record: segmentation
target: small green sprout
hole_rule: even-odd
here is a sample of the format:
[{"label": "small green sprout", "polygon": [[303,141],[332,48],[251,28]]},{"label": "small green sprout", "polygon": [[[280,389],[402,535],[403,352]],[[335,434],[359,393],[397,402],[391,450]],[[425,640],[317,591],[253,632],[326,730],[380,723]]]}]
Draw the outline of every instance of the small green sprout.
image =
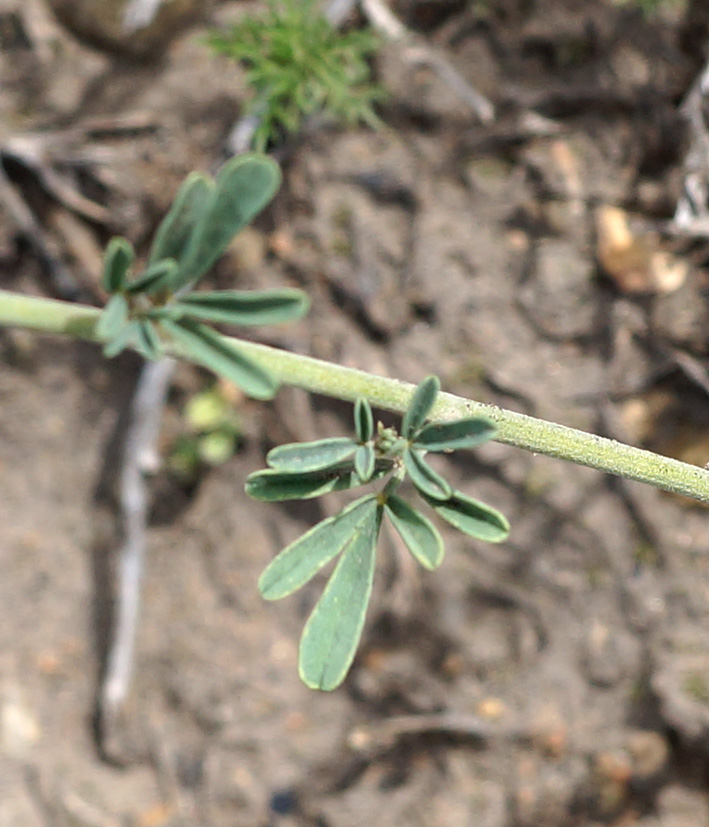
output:
[{"label": "small green sprout", "polygon": [[170,469],[181,478],[187,480],[195,478],[200,465],[217,466],[229,460],[233,455],[240,439],[242,424],[233,404],[219,382],[196,393],[190,397],[184,407],[183,416],[185,430],[175,441],[170,451],[169,462]]},{"label": "small green sprout", "polygon": [[437,377],[428,377],[417,387],[402,422],[401,435],[394,428],[374,427],[371,408],[365,399],[358,399],[354,407],[355,438],[340,437],[279,446],[267,454],[268,469],[252,473],[245,482],[248,495],[266,501],[305,499],[379,480],[387,480],[378,493],[362,496],[334,516],[323,520],[283,550],[269,565],[258,580],[261,596],[272,601],[289,595],[309,581],[324,566],[340,554],[338,562],[302,633],[299,660],[299,674],[308,687],[329,691],[341,685],[352,663],[364,624],[374,576],[376,544],[385,515],[417,561],[429,571],[438,567],[444,556],[444,542],[431,520],[396,493],[407,474],[420,497],[438,516],[469,536],[490,542],[502,542],[509,534],[509,524],[498,511],[457,491],[427,463],[424,455],[476,447],[494,436],[495,426],[487,419],[476,417],[441,423],[426,423],[440,387]]},{"label": "small green sprout", "polygon": [[350,126],[363,122],[376,126],[379,122],[372,105],[384,95],[382,88],[370,82],[369,56],[380,46],[377,36],[370,30],[339,32],[318,10],[315,0],[272,0],[264,17],[247,17],[226,33],[214,33],[208,41],[214,51],[239,61],[246,67],[246,80],[256,93],[249,110],[260,118],[254,138],[254,147],[263,152],[269,143],[299,130],[308,116],[321,112]]},{"label": "small green sprout", "polygon": [[219,259],[235,234],[257,215],[271,200],[281,182],[278,164],[265,156],[247,154],[232,159],[221,168],[215,180],[196,172],[188,176],[178,192],[171,208],[156,233],[145,270],[135,276],[131,273],[136,253],[125,238],[113,238],[106,249],[103,272],[103,286],[110,296],[96,327],[96,334],[104,345],[104,354],[111,358],[127,348],[133,348],[149,359],[161,358],[167,347],[231,381],[255,399],[271,399],[279,386],[273,376],[258,365],[239,348],[205,323],[214,322],[235,325],[258,325],[279,323],[302,317],[307,311],[310,301],[302,291],[289,288],[259,291],[227,290],[195,293],[194,285]]}]

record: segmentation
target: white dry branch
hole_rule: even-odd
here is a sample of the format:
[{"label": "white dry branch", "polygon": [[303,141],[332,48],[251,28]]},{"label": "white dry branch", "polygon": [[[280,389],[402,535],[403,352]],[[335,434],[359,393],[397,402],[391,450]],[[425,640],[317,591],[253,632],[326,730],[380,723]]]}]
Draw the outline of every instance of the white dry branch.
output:
[{"label": "white dry branch", "polygon": [[127,33],[133,33],[150,25],[156,16],[164,0],[131,0],[125,8],[122,22],[123,30]]},{"label": "white dry branch", "polygon": [[679,235],[702,237],[709,237],[709,123],[705,114],[709,95],[709,61],[691,87],[680,109],[688,123],[690,136],[689,146],[684,162],[684,175],[682,189],[677,205],[674,217],[669,229]]},{"label": "white dry branch", "polygon": [[129,692],[133,668],[146,544],[146,526],[148,514],[148,478],[158,467],[159,459],[156,447],[165,401],[176,363],[173,358],[164,358],[153,362],[146,362],[142,369],[131,404],[131,416],[124,444],[119,485],[119,493],[123,539],[118,553],[118,577],[115,608],[105,674],[100,697],[102,736],[106,737],[122,710]]}]

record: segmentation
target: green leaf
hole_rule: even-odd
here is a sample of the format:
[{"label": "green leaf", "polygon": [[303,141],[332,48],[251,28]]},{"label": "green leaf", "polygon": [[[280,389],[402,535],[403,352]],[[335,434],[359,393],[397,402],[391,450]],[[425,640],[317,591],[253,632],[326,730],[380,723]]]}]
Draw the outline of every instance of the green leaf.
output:
[{"label": "green leaf", "polygon": [[238,385],[248,395],[257,399],[272,399],[279,385],[274,378],[253,362],[234,345],[209,328],[185,319],[175,322],[169,319],[161,319],[159,323],[179,347],[185,357],[198,363]]},{"label": "green leaf", "polygon": [[366,509],[366,517],[353,533],[321,597],[306,623],[301,640],[299,655],[299,672],[302,680],[309,687],[327,691],[334,689],[342,683],[353,660],[363,628],[372,587],[375,565],[376,544],[381,520],[382,509],[373,498]]},{"label": "green leaf", "polygon": [[453,490],[449,483],[426,463],[420,452],[412,449],[407,449],[404,453],[404,464],[408,474],[416,488],[424,494],[437,500],[447,500],[453,494]]},{"label": "green leaf", "polygon": [[147,319],[138,319],[136,348],[141,355],[148,359],[154,360],[159,358],[162,354],[162,344],[152,322]]},{"label": "green leaf", "polygon": [[[254,472],[247,479],[245,485],[246,493],[254,499],[270,502],[298,499],[308,499],[335,491],[344,490],[360,486],[362,482],[353,469],[352,462],[346,462],[341,469],[327,469],[320,471],[304,473],[293,473],[270,469]],[[391,463],[382,462],[376,469],[371,479],[379,479],[391,470]]]},{"label": "green leaf", "polygon": [[214,180],[200,173],[192,172],[185,180],[180,187],[169,211],[161,223],[154,237],[149,258],[149,265],[168,258],[180,261],[187,247],[193,232],[204,213],[215,187]]},{"label": "green leaf", "polygon": [[180,258],[179,272],[176,281],[176,288],[194,281],[207,271],[221,256],[235,234],[254,218],[272,199],[280,184],[281,174],[277,163],[266,156],[251,154],[235,157],[223,165],[216,179],[216,187],[204,209],[201,217],[190,238],[184,256]]},{"label": "green leaf", "polygon": [[258,583],[260,593],[266,600],[277,600],[289,595],[307,582],[351,541],[360,527],[370,516],[374,495],[370,495],[354,502],[339,513],[320,522],[280,552],[262,573]]},{"label": "green leaf", "polygon": [[149,265],[143,273],[133,281],[126,285],[125,290],[130,294],[143,293],[148,294],[155,293],[161,290],[170,288],[170,284],[178,268],[177,262],[173,259],[164,259]]},{"label": "green leaf", "polygon": [[274,502],[297,499],[307,499],[319,496],[323,494],[349,487],[348,480],[353,475],[351,471],[345,470],[341,473],[329,470],[309,473],[295,473],[283,472],[270,469],[254,472],[246,479],[245,490],[248,495],[257,500]]},{"label": "green leaf", "polygon": [[429,424],[422,428],[415,438],[414,446],[419,446],[427,451],[436,452],[476,447],[492,438],[496,431],[496,427],[491,421],[480,418],[466,418],[450,422]]},{"label": "green leaf", "polygon": [[414,392],[402,422],[402,435],[409,440],[424,423],[434,403],[440,388],[440,384],[437,376],[429,376],[418,385]]},{"label": "green leaf", "polygon": [[373,416],[370,404],[366,398],[361,397],[356,400],[354,408],[354,420],[357,437],[360,443],[365,443],[372,439],[374,432],[374,425]]},{"label": "green leaf", "polygon": [[120,292],[126,284],[128,272],[135,258],[134,249],[127,239],[120,237],[114,237],[109,242],[105,251],[102,278],[103,288],[110,293]]},{"label": "green leaf", "polygon": [[114,294],[109,299],[106,305],[100,315],[95,330],[97,337],[102,341],[107,341],[115,337],[128,322],[129,314],[128,302],[123,294]]},{"label": "green leaf", "polygon": [[444,546],[442,538],[433,524],[422,514],[400,497],[390,494],[385,504],[386,511],[392,523],[411,553],[425,569],[433,570],[441,564],[444,554]]},{"label": "green leaf", "polygon": [[103,353],[106,358],[113,358],[127,348],[136,348],[140,340],[140,324],[138,320],[132,320],[127,323],[119,332],[108,340],[103,348]]},{"label": "green leaf", "polygon": [[475,538],[489,542],[502,542],[508,537],[510,528],[507,520],[501,513],[489,506],[466,496],[457,490],[449,500],[441,501],[423,495],[424,499],[431,505],[439,516],[464,533]]},{"label": "green leaf", "polygon": [[309,307],[309,299],[303,291],[293,288],[284,288],[261,291],[223,291],[192,293],[181,298],[171,306],[175,313],[204,321],[220,322],[236,325],[255,325],[276,324],[300,318],[306,313]]},{"label": "green leaf", "polygon": [[352,439],[342,437],[325,439],[307,443],[295,443],[279,446],[271,450],[267,456],[267,464],[276,470],[294,473],[318,471],[327,469],[337,465],[351,457],[357,449],[357,443]]},{"label": "green leaf", "polygon": [[376,458],[375,452],[373,446],[368,444],[358,446],[354,456],[354,463],[355,471],[360,480],[364,483],[370,480],[375,468]]}]

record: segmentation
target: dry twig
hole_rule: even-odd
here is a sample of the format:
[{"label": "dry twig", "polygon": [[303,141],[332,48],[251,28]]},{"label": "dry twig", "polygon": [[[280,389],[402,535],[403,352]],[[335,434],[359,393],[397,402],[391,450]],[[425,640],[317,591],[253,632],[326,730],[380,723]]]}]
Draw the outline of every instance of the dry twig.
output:
[{"label": "dry twig", "polygon": [[441,79],[476,115],[482,123],[491,123],[495,118],[495,109],[493,104],[467,81],[451,64],[445,56],[408,30],[389,9],[382,0],[361,0],[362,10],[372,26],[390,41],[402,44],[401,56],[407,62],[413,65],[425,65],[431,67]]},{"label": "dry twig", "polygon": [[517,740],[532,737],[533,732],[524,730],[516,724],[508,724],[496,723],[475,715],[446,712],[429,714],[395,716],[369,725],[362,725],[352,729],[347,738],[348,745],[355,751],[369,756],[389,750],[403,737],[435,734],[486,741],[496,738]]},{"label": "dry twig", "polygon": [[678,200],[674,218],[669,229],[678,234],[702,237],[709,236],[709,125],[705,117],[706,103],[709,93],[709,63],[707,63],[691,88],[681,108],[682,113],[688,121],[691,139],[689,147],[684,163],[685,173],[681,195]]},{"label": "dry twig", "polygon": [[109,737],[128,696],[132,674],[140,600],[140,594],[145,555],[148,487],[146,477],[155,471],[159,461],[156,450],[163,408],[176,362],[172,359],[166,358],[155,362],[147,362],[142,370],[131,405],[131,419],[125,439],[120,477],[120,504],[123,529],[123,543],[118,553],[118,575],[117,602],[105,676],[101,690],[100,707],[103,739]]}]

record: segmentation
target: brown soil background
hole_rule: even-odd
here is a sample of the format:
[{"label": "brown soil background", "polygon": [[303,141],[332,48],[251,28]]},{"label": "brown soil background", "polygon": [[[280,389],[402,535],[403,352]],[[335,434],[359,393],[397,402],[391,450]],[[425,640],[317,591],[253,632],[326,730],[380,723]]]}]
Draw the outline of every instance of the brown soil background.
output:
[{"label": "brown soil background", "polygon": [[[346,685],[328,696],[306,690],[296,675],[297,637],[321,582],[276,605],[262,602],[254,584],[276,551],[321,516],[328,503],[266,507],[246,500],[242,483],[274,443],[349,432],[350,407],[285,388],[269,406],[237,399],[244,435],[237,455],[187,488],[163,470],[154,478],[149,557],[134,690],[118,754],[102,754],[93,721],[105,639],[113,529],[111,471],[139,363],[130,354],[106,363],[94,346],[11,331],[0,332],[0,817],[2,827],[78,826],[359,827],[363,824],[439,827],[567,827],[598,824],[691,827],[709,824],[709,545],[706,510],[649,488],[496,444],[448,461],[447,474],[460,488],[502,509],[514,526],[509,542],[495,549],[446,532],[447,557],[439,572],[424,575],[390,542],[384,543],[363,645]],[[653,14],[599,0],[480,3],[401,1],[396,12],[499,107],[496,122],[483,127],[433,71],[403,63],[400,48],[384,47],[375,64],[389,95],[380,132],[317,128],[283,151],[285,184],[269,212],[238,239],[211,279],[221,286],[294,284],[310,292],[314,308],[302,324],[264,330],[261,340],[414,383],[434,371],[447,390],[704,463],[709,456],[707,391],[681,365],[707,363],[707,246],[661,237],[681,189],[686,130],[678,108],[702,66],[698,21],[689,32],[680,13]],[[6,173],[38,214],[45,236],[74,275],[77,296],[99,303],[100,246],[114,233],[126,234],[142,252],[182,177],[193,168],[213,170],[247,93],[241,71],[207,52],[200,21],[170,32],[160,59],[145,63],[121,53],[110,38],[87,41],[58,22],[40,0],[23,10],[34,39],[22,34],[20,3],[0,7],[0,144],[20,135],[43,135],[48,165],[107,211],[90,222],[48,195],[37,175],[5,153]],[[599,271],[594,214],[603,204],[622,207],[639,237],[674,252],[690,269],[679,290],[634,293]],[[62,288],[0,208],[0,282],[4,288],[57,296]],[[182,426],[179,413],[188,395],[212,379],[183,365],[174,382],[162,440],[164,455]],[[213,9],[213,23],[242,14],[246,4],[226,2]],[[554,134],[536,135],[525,112],[552,119]],[[134,119],[135,129],[92,128],[120,118]]]}]

